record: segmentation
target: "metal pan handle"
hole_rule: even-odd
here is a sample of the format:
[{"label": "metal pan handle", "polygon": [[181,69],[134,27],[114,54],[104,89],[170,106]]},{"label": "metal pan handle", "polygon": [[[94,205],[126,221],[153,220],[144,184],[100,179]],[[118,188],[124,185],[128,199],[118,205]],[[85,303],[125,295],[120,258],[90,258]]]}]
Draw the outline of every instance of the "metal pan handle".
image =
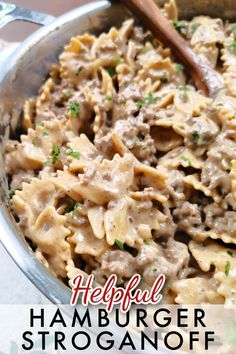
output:
[{"label": "metal pan handle", "polygon": [[7,24],[11,22],[16,20],[20,20],[34,23],[35,24],[43,25],[47,25],[54,21],[56,17],[43,13],[34,11],[29,9],[18,7],[16,5],[7,3],[0,1],[0,28],[4,27]]}]

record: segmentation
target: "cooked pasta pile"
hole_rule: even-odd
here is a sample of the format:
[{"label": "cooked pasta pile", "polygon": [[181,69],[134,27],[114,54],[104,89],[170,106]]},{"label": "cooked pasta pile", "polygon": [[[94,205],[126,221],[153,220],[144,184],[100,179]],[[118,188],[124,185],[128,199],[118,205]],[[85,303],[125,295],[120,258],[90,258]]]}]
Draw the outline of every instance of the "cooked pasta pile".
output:
[{"label": "cooked pasta pile", "polygon": [[169,49],[164,47],[141,28],[135,26],[133,19],[125,21],[120,29],[113,28],[97,37],[89,34],[73,37],[60,57],[60,65],[53,67],[50,78],[44,84],[36,98],[29,99],[24,105],[23,130],[20,141],[10,140],[7,147],[6,164],[11,186],[12,207],[20,227],[40,261],[60,279],[69,283],[74,276],[80,273],[94,274],[97,282],[103,285],[110,274],[117,274],[120,285],[124,285],[134,273],[141,273],[143,287],[150,287],[160,272],[166,274],[165,303],[224,303],[229,304],[236,303],[236,96],[236,25],[225,23],[218,19],[200,16],[189,22],[177,20],[176,10],[173,4],[166,6],[164,10],[176,28],[201,58],[213,68],[217,68],[225,79],[225,88],[214,101],[196,89],[181,64],[175,61]]}]

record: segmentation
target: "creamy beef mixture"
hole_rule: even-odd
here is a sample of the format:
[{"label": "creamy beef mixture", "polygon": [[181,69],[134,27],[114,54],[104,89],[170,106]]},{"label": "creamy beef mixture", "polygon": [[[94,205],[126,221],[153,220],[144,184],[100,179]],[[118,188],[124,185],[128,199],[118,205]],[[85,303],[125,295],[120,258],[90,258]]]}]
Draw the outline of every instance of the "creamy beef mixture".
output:
[{"label": "creamy beef mixture", "polygon": [[97,37],[89,34],[73,37],[60,56],[60,65],[52,68],[51,74],[36,96],[25,103],[22,128],[23,132],[19,140],[10,140],[7,146],[6,165],[11,187],[10,191],[12,208],[21,229],[40,261],[60,279],[70,284],[73,277],[81,273],[94,274],[97,282],[103,284],[111,273],[117,274],[120,285],[124,285],[134,273],[142,274],[142,287],[150,287],[159,273],[166,274],[167,281],[164,293],[166,303],[236,303],[236,25],[200,15],[189,22],[178,21],[174,2],[163,9],[176,28],[202,60],[222,74],[226,88],[213,100],[197,90],[181,63],[177,62],[169,49],[164,47],[146,31],[135,25],[133,19],[124,22],[120,29],[113,28]]}]

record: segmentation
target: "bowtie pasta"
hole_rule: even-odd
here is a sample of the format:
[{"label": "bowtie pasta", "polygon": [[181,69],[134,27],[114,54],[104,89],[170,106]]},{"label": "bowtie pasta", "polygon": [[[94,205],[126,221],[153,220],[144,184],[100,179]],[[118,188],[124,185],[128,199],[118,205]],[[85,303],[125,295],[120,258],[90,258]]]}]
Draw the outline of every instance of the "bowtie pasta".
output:
[{"label": "bowtie pasta", "polygon": [[39,260],[57,277],[68,284],[79,273],[94,274],[97,283],[104,284],[110,274],[116,274],[120,285],[124,285],[136,273],[142,274],[142,287],[150,287],[161,272],[167,276],[167,282],[164,292],[166,303],[190,304],[213,303],[236,304],[236,77],[236,25],[203,16],[196,17],[191,21],[178,21],[176,9],[173,2],[163,10],[175,27],[204,62],[221,73],[225,82],[225,89],[213,100],[197,90],[181,63],[177,62],[169,50],[141,28],[136,26],[133,19],[125,21],[120,29],[113,28],[97,37],[87,34],[73,37],[60,56],[59,66],[54,66],[48,79],[35,97],[25,102],[22,128],[24,132],[18,140],[10,140],[7,145],[6,164],[11,186],[11,205],[20,227]]}]

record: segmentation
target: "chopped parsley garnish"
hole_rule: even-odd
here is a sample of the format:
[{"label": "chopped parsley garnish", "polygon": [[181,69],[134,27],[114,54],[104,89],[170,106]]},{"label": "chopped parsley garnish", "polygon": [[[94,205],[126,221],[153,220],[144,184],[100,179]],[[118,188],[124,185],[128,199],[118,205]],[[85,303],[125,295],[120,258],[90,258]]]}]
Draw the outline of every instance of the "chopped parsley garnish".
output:
[{"label": "chopped parsley garnish", "polygon": [[51,152],[51,160],[52,164],[54,164],[58,161],[58,157],[60,153],[60,148],[56,146],[53,146]]},{"label": "chopped parsley garnish", "polygon": [[65,213],[70,213],[74,211],[76,207],[77,203],[73,201],[65,207],[64,210]]},{"label": "chopped parsley garnish", "polygon": [[227,254],[229,254],[232,258],[233,256],[233,255],[232,251],[228,250],[227,249]]},{"label": "chopped parsley garnish", "polygon": [[148,241],[144,240],[143,243],[145,246],[149,246],[150,245]]},{"label": "chopped parsley garnish", "polygon": [[13,198],[14,194],[15,196],[16,190],[14,189],[10,189],[8,192],[9,197],[12,198]]},{"label": "chopped parsley garnish", "polygon": [[82,204],[78,202],[77,202],[75,206],[73,211],[72,212],[73,219],[75,217],[79,208],[82,209]]},{"label": "chopped parsley garnish", "polygon": [[151,270],[154,272],[157,272],[157,268],[155,268]]},{"label": "chopped parsley garnish", "polygon": [[75,102],[74,102],[70,104],[69,110],[70,114],[73,118],[77,118],[78,114],[80,110],[80,104],[79,104]]},{"label": "chopped parsley garnish", "polygon": [[35,140],[32,140],[32,145],[36,147],[36,143]]},{"label": "chopped parsley garnish", "polygon": [[76,72],[76,76],[79,76],[82,70],[82,68],[79,68]]},{"label": "chopped parsley garnish", "polygon": [[137,102],[136,103],[136,107],[140,110],[142,107],[143,109],[144,103],[143,102],[139,101]]},{"label": "chopped parsley garnish", "polygon": [[113,97],[110,95],[109,95],[105,97],[105,100],[110,101],[112,101]]},{"label": "chopped parsley garnish", "polygon": [[199,131],[194,131],[192,134],[192,135],[194,139],[196,144],[198,144],[200,142],[201,136]]},{"label": "chopped parsley garnish", "polygon": [[222,107],[223,105],[223,103],[217,103],[217,106]]},{"label": "chopped parsley garnish", "polygon": [[189,88],[185,85],[186,86],[181,86],[180,85],[179,90],[184,92],[186,94],[189,90]]},{"label": "chopped parsley garnish", "polygon": [[158,99],[161,99],[158,97],[154,97],[153,94],[150,93],[148,96],[144,97],[145,101],[149,104],[155,103]]},{"label": "chopped parsley garnish", "polygon": [[229,119],[229,120],[233,120],[236,119],[236,116],[231,116]]},{"label": "chopped parsley garnish", "polygon": [[144,107],[145,102],[148,103],[146,104],[151,104],[156,102],[156,101],[160,99],[159,97],[154,97],[152,93],[150,93],[150,94],[144,97],[144,99],[145,101],[146,102],[140,101],[136,102],[136,105],[139,110]]},{"label": "chopped parsley garnish", "polygon": [[78,208],[80,208],[83,206],[78,202],[76,202],[72,201],[66,208],[65,206],[64,212],[67,213],[72,213],[72,217],[74,218],[76,216]]},{"label": "chopped parsley garnish", "polygon": [[115,246],[120,249],[123,250],[124,248],[124,243],[123,242],[119,240],[115,240]]},{"label": "chopped parsley garnish", "polygon": [[68,156],[70,156],[77,159],[78,160],[80,160],[80,156],[81,156],[80,152],[76,151],[72,150],[74,149],[69,148],[68,150],[67,148],[67,152],[66,150]]},{"label": "chopped parsley garnish", "polygon": [[228,46],[229,51],[233,53],[236,53],[236,41],[233,42],[233,43]]},{"label": "chopped parsley garnish", "polygon": [[116,68],[108,68],[107,71],[110,76],[113,77],[117,75]]},{"label": "chopped parsley garnish", "polygon": [[147,146],[143,146],[142,149],[144,151],[148,149],[148,147]]},{"label": "chopped parsley garnish", "polygon": [[167,75],[165,72],[160,79],[161,83],[164,83],[162,84],[168,83],[169,80]]},{"label": "chopped parsley garnish", "polygon": [[190,27],[190,33],[193,35],[197,29],[200,25],[196,23],[193,23]]},{"label": "chopped parsley garnish", "polygon": [[53,146],[51,152],[51,159],[50,159],[45,162],[45,166],[50,167],[55,164],[58,160],[58,157],[60,153],[60,148],[56,146]]},{"label": "chopped parsley garnish", "polygon": [[182,64],[176,64],[175,68],[177,73],[182,72],[184,68]]},{"label": "chopped parsley garnish", "polygon": [[187,35],[186,34],[186,21],[173,21],[173,25],[176,30],[183,36]]},{"label": "chopped parsley garnish", "polygon": [[48,136],[50,134],[46,131],[43,131],[42,134],[44,137]]},{"label": "chopped parsley garnish", "polygon": [[188,163],[190,167],[191,165],[191,160],[187,157],[184,155],[181,156],[181,160],[182,160]]},{"label": "chopped parsley garnish", "polygon": [[229,276],[231,264],[229,260],[226,262],[225,271],[226,276]]}]

